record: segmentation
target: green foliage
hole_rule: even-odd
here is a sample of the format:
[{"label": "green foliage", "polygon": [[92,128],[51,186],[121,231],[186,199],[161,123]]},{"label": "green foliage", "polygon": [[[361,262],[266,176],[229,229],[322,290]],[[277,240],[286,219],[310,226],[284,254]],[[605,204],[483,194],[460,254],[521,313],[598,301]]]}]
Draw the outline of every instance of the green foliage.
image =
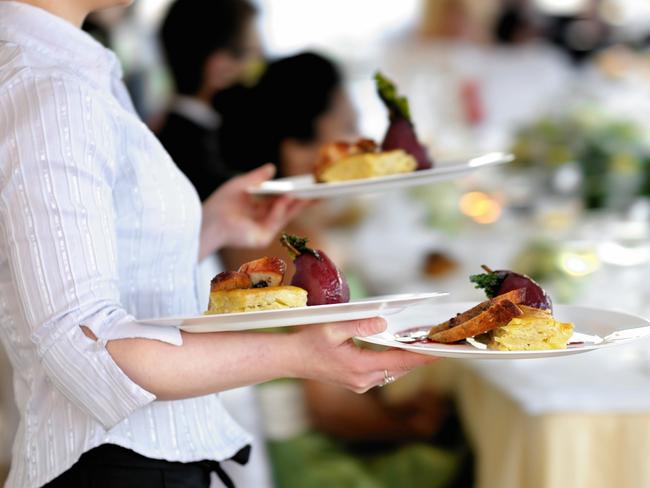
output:
[{"label": "green foliage", "polygon": [[[610,182],[612,175],[635,178],[642,182],[647,181],[650,188],[650,147],[639,128],[632,122],[612,119],[595,110],[583,110],[559,117],[545,117],[519,131],[512,149],[516,159],[515,165],[521,167],[545,167],[552,170],[568,163],[577,163],[582,175],[582,193],[587,208],[600,208],[604,205],[612,189]],[[644,185],[639,185],[638,191],[641,195],[645,190]]]},{"label": "green foliage", "polygon": [[551,280],[563,274],[559,264],[558,256],[561,250],[560,246],[555,242],[543,239],[537,239],[529,242],[516,254],[512,261],[511,268],[532,278],[537,281],[543,282]]},{"label": "green foliage", "polygon": [[451,449],[442,449],[427,443],[410,443],[379,454],[365,454],[351,450],[345,444],[314,432],[309,432],[293,438],[281,441],[272,441],[267,445],[274,472],[275,484],[278,488],[382,488],[402,486],[412,488],[445,488],[460,468],[461,453]]},{"label": "green foliage", "polygon": [[295,260],[299,255],[304,254],[311,254],[320,260],[320,257],[317,251],[308,247],[307,248],[308,238],[282,233],[280,240],[281,244],[286,248],[291,258]]},{"label": "green foliage", "polygon": [[479,274],[470,276],[470,281],[475,284],[475,288],[484,290],[488,298],[494,298],[498,293],[499,288],[504,278],[493,272],[489,272],[487,273]]}]

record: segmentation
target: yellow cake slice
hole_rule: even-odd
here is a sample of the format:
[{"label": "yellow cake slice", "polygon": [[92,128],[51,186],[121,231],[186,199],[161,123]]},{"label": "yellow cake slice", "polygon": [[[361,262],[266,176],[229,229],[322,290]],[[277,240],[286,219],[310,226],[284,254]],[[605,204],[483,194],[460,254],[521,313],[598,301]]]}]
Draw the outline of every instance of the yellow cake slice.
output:
[{"label": "yellow cake slice", "polygon": [[257,311],[289,308],[302,307],[307,305],[307,291],[301,288],[293,286],[276,286],[270,287],[224,290],[211,291],[208,309],[205,314],[216,314]]},{"label": "yellow cake slice", "polygon": [[370,152],[348,156],[333,162],[319,172],[318,176],[318,180],[322,182],[331,182],[352,180],[370,178],[411,172],[415,170],[417,165],[416,161],[413,157],[402,150],[394,150],[383,152]]},{"label": "yellow cake slice", "polygon": [[477,341],[487,345],[489,349],[493,349],[505,351],[536,350],[565,349],[573,333],[573,324],[557,321],[549,311],[518,305],[525,314],[511,320],[508,324],[475,337]]}]

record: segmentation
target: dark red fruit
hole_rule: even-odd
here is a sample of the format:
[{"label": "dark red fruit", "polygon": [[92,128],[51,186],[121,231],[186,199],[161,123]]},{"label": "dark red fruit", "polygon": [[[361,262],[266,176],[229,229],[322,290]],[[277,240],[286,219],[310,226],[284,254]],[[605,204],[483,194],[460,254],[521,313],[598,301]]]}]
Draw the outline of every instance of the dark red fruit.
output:
[{"label": "dark red fruit", "polygon": [[416,159],[417,165],[416,170],[429,169],[433,167],[433,163],[428,154],[427,148],[419,142],[413,122],[411,118],[409,104],[407,98],[397,93],[397,88],[393,82],[377,71],[375,78],[378,94],[389,112],[389,125],[382,144],[382,149],[386,151],[400,149],[410,154]]},{"label": "dark red fruit", "polygon": [[432,164],[427,153],[427,149],[418,141],[412,123],[401,116],[391,117],[389,126],[382,143],[382,149],[386,151],[401,149],[410,154],[417,160],[417,170],[426,169],[430,169]]},{"label": "dark red fruit", "polygon": [[341,303],[347,303],[350,299],[349,287],[343,274],[323,251],[306,247],[307,239],[283,234],[280,241],[288,250],[294,261],[296,271],[291,281],[292,285],[305,289],[308,294],[307,306]]},{"label": "dark red fruit", "polygon": [[498,295],[517,289],[522,288],[526,288],[526,297],[523,305],[527,305],[535,308],[552,310],[552,303],[550,298],[540,285],[531,278],[525,275],[509,271],[497,271],[497,273],[503,273],[503,280],[499,288]]},{"label": "dark red fruit", "polygon": [[524,288],[526,291],[526,297],[522,305],[552,311],[552,302],[549,296],[540,285],[531,278],[525,275],[508,270],[502,270],[492,271],[489,267],[483,266],[487,273],[471,276],[470,281],[474,282],[477,288],[484,289],[488,298],[492,298],[514,290]]}]

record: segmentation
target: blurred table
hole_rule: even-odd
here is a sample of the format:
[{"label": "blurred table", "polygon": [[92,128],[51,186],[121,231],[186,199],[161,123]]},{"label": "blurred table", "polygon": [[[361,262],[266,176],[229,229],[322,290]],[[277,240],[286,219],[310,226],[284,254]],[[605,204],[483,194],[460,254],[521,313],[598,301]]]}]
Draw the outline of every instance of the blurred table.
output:
[{"label": "blurred table", "polygon": [[647,352],[650,348],[650,341],[645,341],[632,347],[624,346],[563,359],[512,361],[479,361],[445,360],[425,369],[417,370],[396,384],[392,395],[410,397],[425,385],[446,391],[455,397],[467,436],[475,454],[475,488],[638,488],[650,486],[650,466],[646,461],[650,446],[650,370]]},{"label": "blurred table", "polygon": [[[402,380],[405,395],[428,383],[443,384],[456,397],[466,431],[475,452],[477,488],[638,488],[650,486],[650,465],[645,461],[650,448],[650,340],[605,350],[563,358],[514,361],[441,361],[448,366],[445,372],[429,370],[425,379],[417,372]],[[621,216],[614,214],[573,216],[561,206],[544,207],[530,215],[505,214],[496,224],[485,226],[465,226],[451,236],[424,225],[425,217],[412,197],[385,194],[376,204],[379,210],[368,218],[350,249],[363,250],[352,261],[368,284],[371,294],[440,290],[453,292],[445,301],[479,301],[485,296],[470,285],[467,278],[485,263],[496,269],[510,267],[513,259],[536,237],[550,234],[557,249],[557,259],[571,276],[545,285],[557,302],[572,301],[580,304],[620,310],[650,316],[650,289],[647,285],[650,239],[647,222],[620,222]],[[459,262],[456,271],[435,279],[424,278],[422,271],[423,258],[431,251],[441,251]],[[414,307],[389,319],[390,327],[396,329],[429,324],[426,312]],[[562,232],[547,228],[545,215],[565,215],[570,225]],[[629,237],[625,227],[629,224],[640,229]],[[442,195],[436,192],[433,204],[442,205]]]},{"label": "blurred table", "polygon": [[[460,364],[455,389],[466,430],[477,456],[477,488],[607,488],[615,486],[637,488],[650,486],[650,466],[646,461],[650,446],[650,375],[644,349],[650,349],[650,342],[645,342],[632,348],[625,346],[566,359],[522,361],[510,364],[481,362]],[[615,361],[615,354],[622,355],[622,361]]]}]

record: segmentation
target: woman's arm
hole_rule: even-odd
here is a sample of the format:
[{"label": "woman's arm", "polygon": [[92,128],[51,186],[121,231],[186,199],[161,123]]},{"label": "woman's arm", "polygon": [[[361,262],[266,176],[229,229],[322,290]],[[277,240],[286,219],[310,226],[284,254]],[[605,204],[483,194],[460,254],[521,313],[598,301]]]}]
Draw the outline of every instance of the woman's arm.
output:
[{"label": "woman's arm", "polygon": [[433,362],[435,358],[397,350],[378,352],[358,348],[351,341],[351,337],[373,335],[386,329],[386,322],[380,318],[316,326],[306,326],[295,332],[286,334],[272,333],[238,332],[198,334],[183,334],[183,346],[175,346],[149,339],[124,339],[109,341],[107,345],[108,351],[121,369],[137,384],[163,401],[198,396],[284,377],[312,379],[343,387],[361,394],[384,381],[384,369],[397,378],[417,366]]},{"label": "woman's arm", "polygon": [[268,164],[241,176],[232,179],[223,185],[204,202],[200,240],[199,260],[226,246],[256,248],[268,246],[272,240],[309,202],[286,197],[274,198],[263,198],[255,197],[247,193],[248,188],[256,186],[274,176],[275,168],[273,164]]},{"label": "woman's arm", "polygon": [[[175,329],[137,325],[122,305],[119,286],[116,208],[113,191],[117,180],[116,163],[122,156],[120,130],[93,89],[63,73],[46,74],[24,70],[13,83],[3,85],[0,96],[0,253],[3,259],[3,292],[10,302],[16,302],[6,323],[17,337],[9,346],[30,348],[25,357],[34,359],[53,386],[81,411],[110,429],[137,409],[155,400],[155,396],[130,380],[112,359],[105,346],[108,340],[126,337],[144,337],[181,344],[181,334]],[[100,340],[90,341],[79,326],[84,325]]]}]

